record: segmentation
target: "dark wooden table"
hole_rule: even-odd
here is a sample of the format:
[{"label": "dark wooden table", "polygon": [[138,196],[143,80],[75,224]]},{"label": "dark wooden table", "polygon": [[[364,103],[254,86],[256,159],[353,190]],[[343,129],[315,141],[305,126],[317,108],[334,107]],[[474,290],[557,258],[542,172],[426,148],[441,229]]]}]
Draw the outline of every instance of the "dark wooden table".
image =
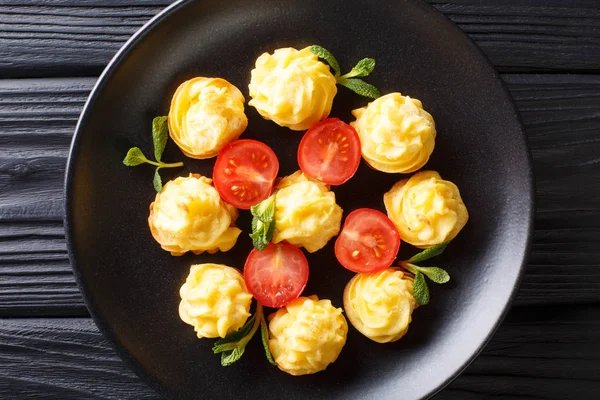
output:
[{"label": "dark wooden table", "polygon": [[[468,33],[497,67],[515,99],[525,124],[533,157],[537,185],[535,231],[531,257],[516,300],[504,323],[478,359],[454,382],[436,397],[440,399],[600,399],[600,0],[455,0],[430,2]],[[90,319],[72,275],[66,252],[62,222],[62,195],[64,167],[72,134],[83,104],[98,75],[124,41],[171,0],[0,0],[0,215],[0,398],[113,399],[154,399],[159,397],[124,366]]]}]

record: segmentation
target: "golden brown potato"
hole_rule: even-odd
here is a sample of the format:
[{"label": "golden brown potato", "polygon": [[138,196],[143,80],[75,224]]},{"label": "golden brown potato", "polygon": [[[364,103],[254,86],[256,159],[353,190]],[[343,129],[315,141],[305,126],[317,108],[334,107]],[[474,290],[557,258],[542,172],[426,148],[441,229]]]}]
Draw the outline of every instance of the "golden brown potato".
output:
[{"label": "golden brown potato", "polygon": [[275,50],[273,54],[264,53],[257,59],[255,67],[251,72],[251,80],[249,86],[251,99],[249,105],[254,106],[264,119],[271,120],[281,126],[287,127],[293,130],[306,130],[319,121],[327,117],[331,110],[333,100],[337,92],[336,80],[327,65],[319,61],[317,56],[310,51],[310,46],[300,50],[292,48],[283,48]]},{"label": "golden brown potato", "polygon": [[405,179],[398,182],[384,195],[384,201],[388,216],[399,230],[402,240],[419,248],[425,248],[448,241],[452,240],[467,223],[469,216],[458,189],[454,183],[442,179],[436,171],[422,171],[415,174],[409,179]]},{"label": "golden brown potato", "polygon": [[189,275],[180,290],[181,301],[179,308],[179,314],[181,319],[188,324],[193,326],[198,338],[214,338],[219,337],[223,338],[229,333],[236,331],[245,324],[250,315],[249,311],[253,296],[248,292],[242,274],[236,269],[225,265],[208,263],[191,266]]},{"label": "golden brown potato", "polygon": [[189,80],[181,84],[176,91],[172,100],[168,118],[170,136],[173,140],[188,157],[202,159],[214,157],[228,143],[238,138],[246,128],[248,123],[244,110],[244,97],[238,88],[222,78],[213,78],[197,77]]},{"label": "golden brown potato", "polygon": [[372,274],[357,274],[350,280],[345,289],[343,298],[345,311],[349,321],[359,332],[375,342],[384,343],[397,341],[407,333],[413,311],[418,305],[413,294],[413,279],[397,268],[389,268],[383,271]]},{"label": "golden brown potato", "polygon": [[320,300],[315,295],[308,297],[300,297],[269,316],[269,331],[270,335],[269,348],[278,367],[283,371],[293,375],[301,375],[312,374],[323,370],[337,359],[346,341],[348,327],[341,308],[335,308],[329,300]]},{"label": "golden brown potato", "polygon": [[324,247],[331,238],[339,233],[342,216],[342,210],[336,202],[334,193],[329,190],[329,186],[319,181],[306,176],[299,170],[292,175],[282,178],[274,189],[276,205],[275,220],[275,231],[272,242],[278,243],[285,240],[290,243],[304,248],[309,252],[314,252]]},{"label": "golden brown potato", "polygon": [[157,193],[155,200],[150,206],[149,224],[152,235],[162,248],[175,256],[182,255],[188,251],[199,254],[205,251],[212,253],[219,251],[227,251],[234,246],[241,231],[234,224],[238,214],[237,209],[222,201],[216,189],[211,185],[212,180],[197,174],[190,174],[190,177],[180,177],[165,184],[161,193]]},{"label": "golden brown potato", "polygon": [[356,129],[360,137],[362,154],[365,161],[375,169],[390,173],[407,173],[416,171],[426,164],[434,148],[436,133],[434,121],[431,115],[424,110],[420,101],[397,93],[390,93],[375,100],[364,107],[351,112],[358,119],[350,124]]}]

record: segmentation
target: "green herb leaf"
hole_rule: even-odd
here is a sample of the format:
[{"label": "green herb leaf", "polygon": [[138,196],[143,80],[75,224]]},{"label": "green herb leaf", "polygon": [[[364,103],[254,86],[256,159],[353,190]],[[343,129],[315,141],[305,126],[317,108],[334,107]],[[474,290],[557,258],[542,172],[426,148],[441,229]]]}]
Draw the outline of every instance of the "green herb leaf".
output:
[{"label": "green herb leaf", "polygon": [[322,47],[317,45],[313,45],[310,49],[311,52],[327,62],[333,70],[336,77],[340,76],[340,67],[338,62],[333,55],[333,54],[326,49]]},{"label": "green herb leaf", "polygon": [[273,194],[272,196],[258,204],[251,207],[251,214],[253,215],[252,226],[252,232],[250,235],[254,247],[260,251],[264,250],[268,245],[272,239],[275,227],[275,197]]},{"label": "green herb leaf", "polygon": [[153,180],[153,185],[156,192],[161,193],[163,185],[162,184],[162,180],[160,175],[159,172],[160,167],[157,167],[155,171],[154,177]]},{"label": "green herb leaf", "polygon": [[275,212],[275,196],[273,195],[256,205],[251,207],[251,214],[256,217],[262,222],[266,224],[272,222],[274,218]]},{"label": "green herb leaf", "polygon": [[263,231],[261,228],[261,230],[254,232],[249,235],[252,240],[253,247],[258,250],[262,251],[268,246],[269,242],[265,240],[265,236],[263,235]]},{"label": "green herb leaf", "polygon": [[250,318],[243,327],[236,331],[229,334],[224,338],[216,341],[212,349],[214,354],[221,353],[221,366],[228,366],[239,360],[244,353],[246,346],[258,329],[260,322],[264,319],[262,305],[258,302],[256,311],[253,317]]},{"label": "green herb leaf", "polygon": [[168,123],[167,125],[168,117],[166,116],[160,116],[154,118],[152,122],[152,133],[154,148],[154,152],[156,160],[160,162],[163,153],[165,149],[168,138]]},{"label": "green herb leaf", "polygon": [[443,269],[438,267],[418,267],[418,271],[427,276],[431,280],[436,283],[441,284],[447,283],[450,279],[449,273]]},{"label": "green herb leaf", "polygon": [[341,85],[349,89],[362,96],[375,99],[380,97],[380,93],[376,87],[363,81],[360,79],[351,78],[347,79],[337,82]]},{"label": "green herb leaf", "polygon": [[346,74],[347,78],[354,77],[365,77],[369,75],[374,69],[376,64],[375,59],[371,58],[365,58],[360,60],[355,67],[353,67],[350,73]]},{"label": "green herb leaf", "polygon": [[241,358],[245,351],[245,347],[235,347],[232,351],[228,352],[225,352],[221,353],[221,365],[224,366],[229,366],[237,361]]},{"label": "green herb leaf", "polygon": [[147,158],[145,156],[141,150],[137,147],[134,147],[130,149],[129,150],[127,154],[123,161],[123,164],[127,166],[136,166],[148,162]]},{"label": "green herb leaf", "polygon": [[246,345],[254,333],[252,329],[255,324],[255,315],[247,321],[243,327],[236,331],[231,333],[224,338],[216,341],[212,349],[214,354],[221,353],[221,366],[228,366],[234,363],[240,359],[244,353]]},{"label": "green herb leaf", "polygon": [[423,274],[417,271],[414,276],[413,293],[415,298],[417,302],[420,306],[427,305],[430,299],[429,290]]},{"label": "green herb leaf", "polygon": [[448,241],[431,247],[422,251],[422,252],[418,253],[406,261],[410,263],[419,263],[442,254],[450,242]]},{"label": "green herb leaf", "polygon": [[254,315],[238,330],[230,333],[224,338],[218,339],[213,346],[212,350],[214,354],[215,354],[230,350],[251,331],[254,324],[255,319],[256,315]]},{"label": "green herb leaf", "polygon": [[269,348],[269,337],[267,324],[264,318],[261,321],[261,334],[262,342],[267,360],[273,365],[276,365]]}]

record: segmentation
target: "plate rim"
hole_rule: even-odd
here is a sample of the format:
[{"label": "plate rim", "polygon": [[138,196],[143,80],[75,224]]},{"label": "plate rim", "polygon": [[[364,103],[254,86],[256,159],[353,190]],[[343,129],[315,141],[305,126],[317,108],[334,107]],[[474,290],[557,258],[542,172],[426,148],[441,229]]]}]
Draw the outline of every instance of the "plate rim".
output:
[{"label": "plate rim", "polygon": [[[63,188],[63,218],[66,246],[71,268],[88,312],[99,331],[129,369],[133,371],[145,384],[165,398],[170,398],[171,393],[167,388],[145,370],[131,355],[118,340],[112,327],[101,314],[98,306],[88,294],[89,283],[84,281],[77,266],[73,248],[75,239],[71,225],[73,220],[72,209],[73,178],[82,128],[86,121],[88,112],[99,93],[108,82],[107,78],[118,65],[122,58],[160,22],[166,19],[180,8],[196,0],[176,0],[145,23],[127,40],[113,56],[96,81],[82,109],[75,128],[68,154]],[[454,29],[459,31],[466,40],[469,49],[479,56],[481,62],[486,64],[493,73],[493,77],[501,86],[508,101],[509,109],[515,114],[520,132],[519,139],[525,152],[526,170],[525,178],[528,184],[527,198],[523,202],[528,205],[526,223],[526,241],[523,250],[523,257],[514,284],[497,320],[477,349],[438,386],[428,391],[422,399],[428,399],[439,393],[463,373],[481,353],[490,341],[504,320],[514,301],[523,278],[530,255],[534,228],[535,208],[535,178],[533,172],[533,161],[522,117],[506,84],[490,60],[470,36],[442,12],[423,0],[404,0],[410,3],[419,4],[430,12],[443,17]]]}]

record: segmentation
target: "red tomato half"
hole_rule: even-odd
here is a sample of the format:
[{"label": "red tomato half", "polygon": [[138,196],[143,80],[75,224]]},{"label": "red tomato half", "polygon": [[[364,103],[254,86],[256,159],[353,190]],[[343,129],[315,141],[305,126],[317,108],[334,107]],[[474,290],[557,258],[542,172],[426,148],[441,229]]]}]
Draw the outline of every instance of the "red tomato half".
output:
[{"label": "red tomato half", "polygon": [[247,259],[244,268],[244,277],[246,285],[251,294],[264,306],[277,308],[282,307],[299,297],[307,282],[309,273],[308,262],[303,252],[297,247],[287,243],[270,244],[262,251],[253,248]]},{"label": "red tomato half", "polygon": [[359,137],[355,129],[351,126],[336,118],[328,118],[316,124],[307,131],[301,140],[298,150],[298,162],[301,169],[306,175],[332,185],[340,185],[346,182],[355,174],[360,163],[361,155],[361,149]]},{"label": "red tomato half", "polygon": [[274,181],[278,174],[279,164],[277,157],[271,148],[260,141],[245,139],[235,141],[224,147],[218,155],[213,172],[214,185],[223,200],[237,208],[248,209],[269,197],[273,189]]},{"label": "red tomato half", "polygon": [[400,245],[400,235],[392,222],[386,215],[379,211],[367,208],[361,208],[350,213],[346,218],[342,230],[335,243],[335,254],[337,259],[345,268],[358,273],[374,273],[390,267],[398,252]]}]

